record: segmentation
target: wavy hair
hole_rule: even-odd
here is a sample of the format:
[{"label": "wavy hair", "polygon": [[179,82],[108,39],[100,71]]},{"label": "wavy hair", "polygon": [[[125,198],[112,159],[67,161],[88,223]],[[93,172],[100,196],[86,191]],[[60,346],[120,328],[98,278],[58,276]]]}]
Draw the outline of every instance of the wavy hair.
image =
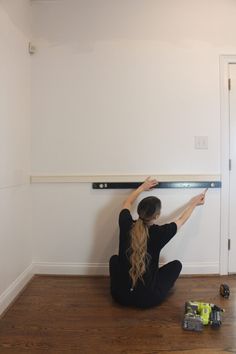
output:
[{"label": "wavy hair", "polygon": [[151,257],[147,251],[147,246],[149,235],[149,230],[148,225],[149,221],[153,219],[156,215],[160,213],[161,205],[161,201],[156,197],[151,196],[143,199],[139,204],[137,210],[139,217],[139,219],[134,223],[130,232],[131,238],[129,251],[130,255],[129,258],[131,266],[129,272],[132,282],[132,288],[134,288],[136,284],[139,278],[144,284],[143,276],[149,263]]}]

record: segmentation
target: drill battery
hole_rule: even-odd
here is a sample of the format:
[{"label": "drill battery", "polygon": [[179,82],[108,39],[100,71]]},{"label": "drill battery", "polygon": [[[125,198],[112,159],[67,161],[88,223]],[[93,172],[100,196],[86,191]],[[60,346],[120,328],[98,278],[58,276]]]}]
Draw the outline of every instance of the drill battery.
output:
[{"label": "drill battery", "polygon": [[219,328],[221,326],[222,320],[222,315],[221,315],[224,310],[215,305],[213,305],[212,310],[210,314],[210,323],[212,328]]}]

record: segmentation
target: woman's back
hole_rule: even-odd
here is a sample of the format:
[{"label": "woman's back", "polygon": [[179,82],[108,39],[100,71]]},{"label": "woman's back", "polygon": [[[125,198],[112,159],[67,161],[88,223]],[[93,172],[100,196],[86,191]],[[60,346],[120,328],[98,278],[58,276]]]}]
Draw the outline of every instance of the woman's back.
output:
[{"label": "woman's back", "polygon": [[119,219],[120,234],[119,237],[119,250],[117,266],[118,267],[117,278],[117,285],[116,295],[122,297],[127,296],[133,299],[138,298],[143,301],[143,299],[150,295],[156,296],[158,290],[157,287],[158,267],[160,251],[164,246],[175,234],[177,230],[176,224],[172,223],[161,226],[155,225],[151,225],[148,230],[149,232],[149,236],[147,242],[147,255],[145,263],[146,267],[145,273],[142,275],[142,279],[138,278],[134,288],[132,285],[132,281],[129,272],[132,265],[130,259],[131,230],[135,222],[132,218],[129,209],[124,209],[120,212]]}]

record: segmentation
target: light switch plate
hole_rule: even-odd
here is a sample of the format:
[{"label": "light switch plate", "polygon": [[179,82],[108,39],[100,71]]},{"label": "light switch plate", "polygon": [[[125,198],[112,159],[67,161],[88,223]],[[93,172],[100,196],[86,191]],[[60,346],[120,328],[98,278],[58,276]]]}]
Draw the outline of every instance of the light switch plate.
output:
[{"label": "light switch plate", "polygon": [[194,139],[194,145],[195,149],[208,149],[208,136],[195,136]]}]

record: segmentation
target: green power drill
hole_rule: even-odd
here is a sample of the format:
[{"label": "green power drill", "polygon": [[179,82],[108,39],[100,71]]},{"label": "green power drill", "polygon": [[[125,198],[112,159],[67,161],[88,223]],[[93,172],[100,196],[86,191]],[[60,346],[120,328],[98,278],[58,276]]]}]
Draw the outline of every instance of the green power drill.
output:
[{"label": "green power drill", "polygon": [[185,313],[183,321],[183,329],[187,330],[198,331],[202,331],[205,325],[210,324],[212,328],[219,328],[221,325],[221,314],[224,310],[217,306],[213,304],[200,302],[196,301],[189,301],[185,303]]}]

